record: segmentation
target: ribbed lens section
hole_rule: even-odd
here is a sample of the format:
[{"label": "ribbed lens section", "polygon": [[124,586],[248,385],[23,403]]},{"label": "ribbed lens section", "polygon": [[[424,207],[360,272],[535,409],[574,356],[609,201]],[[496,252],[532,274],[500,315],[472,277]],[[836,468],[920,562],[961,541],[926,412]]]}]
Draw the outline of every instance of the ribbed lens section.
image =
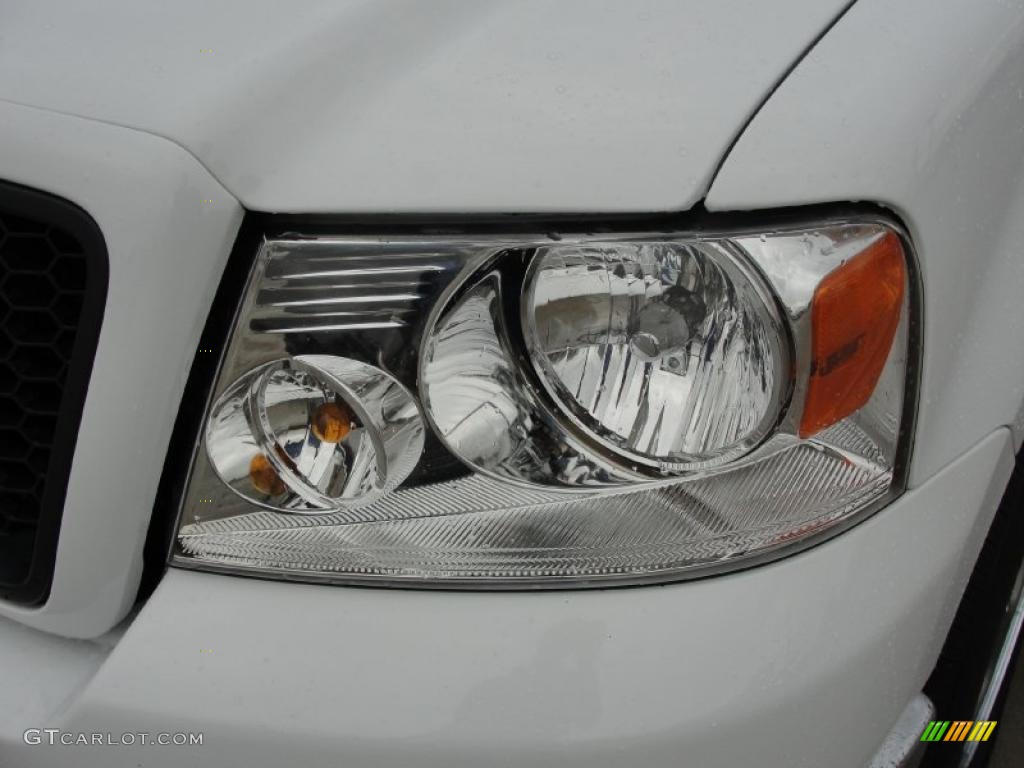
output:
[{"label": "ribbed lens section", "polygon": [[[886,494],[892,472],[881,466],[851,461],[837,446],[803,443],[784,448],[763,459],[725,475],[688,482],[670,481],[645,490],[604,492],[583,499],[547,490],[511,489],[500,481],[474,477],[399,491],[372,505],[319,518],[281,516],[263,512],[185,526],[180,533],[183,550],[199,560],[274,568],[303,573],[338,572],[411,581],[442,578],[451,581],[500,578],[561,583],[610,577],[649,578],[711,564],[723,564],[757,551],[767,551],[824,528]],[[847,430],[839,440],[856,439],[855,430]]]},{"label": "ribbed lens section", "polygon": [[552,246],[537,250],[525,305],[525,332],[539,375],[556,400],[589,430],[632,457],[686,465],[744,451],[763,439],[777,414],[785,348],[784,331],[764,291],[724,249],[713,244],[629,243],[603,246]]}]

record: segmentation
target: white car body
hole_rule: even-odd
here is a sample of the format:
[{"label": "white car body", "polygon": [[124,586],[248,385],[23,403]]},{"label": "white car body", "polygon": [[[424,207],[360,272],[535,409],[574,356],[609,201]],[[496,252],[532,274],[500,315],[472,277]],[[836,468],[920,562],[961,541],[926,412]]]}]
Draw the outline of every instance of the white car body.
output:
[{"label": "white car body", "polygon": [[[0,602],[0,766],[154,765],[537,766],[865,766],[932,670],[1024,437],[1024,357],[1015,350],[1024,330],[1024,11],[1020,3],[906,0],[743,2],[344,2],[203,4],[189,0],[163,6],[18,2],[0,9],[0,178],[68,198],[92,215],[106,238],[111,270],[106,309],[71,473],[50,596],[39,608]],[[245,210],[324,214],[647,213],[689,210],[744,211],[866,200],[893,211],[906,226],[920,260],[923,362],[908,490],[870,520],[817,547],[768,565],[687,583],[626,589],[516,593],[404,591],[270,582],[169,568],[155,592],[134,611],[157,486],[195,350]],[[204,732],[198,746],[43,746],[24,743],[28,728],[81,732]]]}]

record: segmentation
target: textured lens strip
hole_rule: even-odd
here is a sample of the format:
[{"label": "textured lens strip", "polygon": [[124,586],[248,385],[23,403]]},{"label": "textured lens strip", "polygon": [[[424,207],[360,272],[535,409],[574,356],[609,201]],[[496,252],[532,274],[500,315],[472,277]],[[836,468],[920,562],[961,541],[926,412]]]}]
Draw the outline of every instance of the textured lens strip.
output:
[{"label": "textured lens strip", "polygon": [[[811,533],[882,497],[890,486],[891,471],[866,462],[856,462],[827,446],[802,443],[722,476],[662,485],[648,490],[601,494],[584,500],[552,492],[513,490],[501,482],[478,477],[399,491],[373,507],[315,520],[265,512],[188,525],[180,531],[183,550],[198,559],[242,566],[372,577],[456,580],[500,576],[512,580],[577,580],[588,576],[650,574],[724,562],[756,550],[769,549]],[[358,522],[373,514],[379,522]]]}]

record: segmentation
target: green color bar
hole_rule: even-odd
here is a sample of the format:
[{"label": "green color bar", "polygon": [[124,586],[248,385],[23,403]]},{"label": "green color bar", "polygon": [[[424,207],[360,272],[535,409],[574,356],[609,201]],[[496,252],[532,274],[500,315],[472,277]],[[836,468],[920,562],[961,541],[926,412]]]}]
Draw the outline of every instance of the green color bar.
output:
[{"label": "green color bar", "polygon": [[940,741],[946,732],[950,724],[950,721],[930,721],[921,737],[920,741]]}]

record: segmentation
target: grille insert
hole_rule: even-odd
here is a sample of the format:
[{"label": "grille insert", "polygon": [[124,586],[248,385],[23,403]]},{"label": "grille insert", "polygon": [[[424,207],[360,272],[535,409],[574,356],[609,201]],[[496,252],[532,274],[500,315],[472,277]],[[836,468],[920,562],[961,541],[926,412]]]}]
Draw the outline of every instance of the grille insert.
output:
[{"label": "grille insert", "polygon": [[101,236],[92,219],[72,204],[39,192],[0,182],[0,597],[33,604],[44,600],[49,590],[58,528],[83,400],[94,353],[106,287],[106,256]]}]

